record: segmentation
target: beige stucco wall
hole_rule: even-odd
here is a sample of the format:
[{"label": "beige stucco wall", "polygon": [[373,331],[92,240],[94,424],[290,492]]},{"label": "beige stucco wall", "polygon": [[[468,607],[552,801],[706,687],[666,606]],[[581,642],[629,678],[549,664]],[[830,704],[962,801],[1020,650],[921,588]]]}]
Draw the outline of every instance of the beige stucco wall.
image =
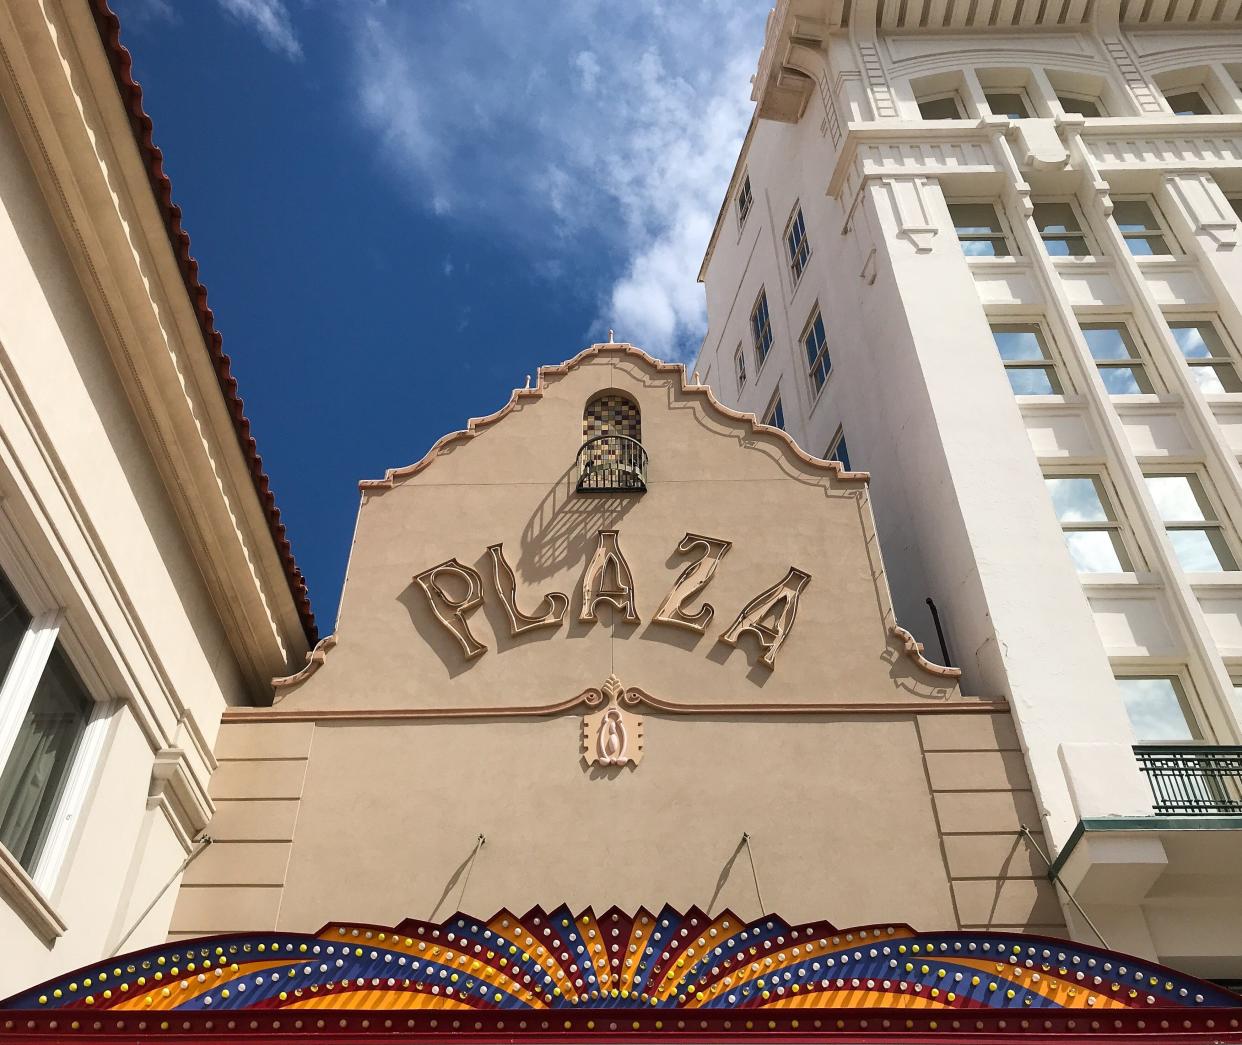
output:
[{"label": "beige stucco wall", "polygon": [[[785,437],[710,407],[702,390],[683,388],[680,368],[658,368],[625,346],[602,346],[565,370],[544,371],[541,393],[520,395],[509,414],[446,446],[425,468],[364,491],[336,639],[319,668],[278,692],[274,708],[230,711],[217,748],[215,843],[187,873],[174,918],[175,935],[265,927],[311,930],[340,917],[391,925],[406,917],[446,917],[459,905],[484,917],[499,908],[678,905],[761,913],[742,835],[749,832],[765,906],[793,920],[828,917],[841,925],[896,919],[927,928],[990,924],[1060,931],[1061,917],[1038,860],[1019,839],[1018,824],[1037,820],[1006,706],[959,696],[955,679],[925,669],[890,632],[891,613],[863,478],[843,479],[795,452]],[[573,492],[584,404],[605,388],[621,389],[639,402],[650,465],[646,493],[587,497]],[[581,754],[583,707],[531,717],[521,712],[558,703],[599,684],[610,674],[672,707],[640,706],[645,746],[638,766],[594,767]],[[735,650],[716,640],[745,603],[794,565],[811,574],[794,626],[771,671],[759,665],[750,638]],[[687,530],[734,542],[704,596],[717,612],[703,636],[650,620],[688,558],[673,553]],[[577,622],[582,574],[601,527],[615,527],[635,579],[639,624]],[[470,662],[431,612],[412,576],[453,556],[485,576],[485,604],[467,618],[488,652]],[[492,583],[486,547],[503,541],[526,613],[550,590],[570,594],[570,624],[513,639]],[[487,839],[467,874],[465,865],[480,833]]]}]

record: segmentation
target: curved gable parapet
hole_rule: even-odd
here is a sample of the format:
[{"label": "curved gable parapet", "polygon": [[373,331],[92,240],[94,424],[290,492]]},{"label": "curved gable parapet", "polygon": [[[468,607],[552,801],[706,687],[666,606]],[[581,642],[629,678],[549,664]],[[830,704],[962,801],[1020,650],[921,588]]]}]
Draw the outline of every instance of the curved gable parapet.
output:
[{"label": "curved gable parapet", "polygon": [[687,381],[685,365],[660,361],[636,346],[626,343],[594,343],[563,364],[540,366],[534,387],[515,389],[506,404],[492,414],[468,420],[466,428],[449,433],[440,438],[421,459],[409,465],[387,470],[382,479],[359,481],[359,488],[364,491],[393,489],[400,481],[413,477],[426,469],[444,452],[455,444],[468,441],[506,417],[521,403],[540,399],[544,396],[549,380],[563,376],[587,361],[611,353],[638,362],[654,373],[678,380],[678,391],[684,395],[700,397],[708,408],[723,420],[746,423],[750,435],[765,439],[778,446],[802,464],[818,471],[827,473],[842,481],[864,483],[869,480],[869,473],[862,471],[847,471],[839,462],[820,459],[808,454],[783,430],[762,424],[753,413],[734,410],[719,401],[708,386]]},{"label": "curved gable parapet", "polygon": [[910,632],[894,623],[890,628],[890,633],[902,643],[905,655],[912,659],[921,670],[938,677],[946,679],[959,679],[962,673],[960,669],[950,666],[939,665],[927,659],[924,655],[924,645],[916,640]]}]

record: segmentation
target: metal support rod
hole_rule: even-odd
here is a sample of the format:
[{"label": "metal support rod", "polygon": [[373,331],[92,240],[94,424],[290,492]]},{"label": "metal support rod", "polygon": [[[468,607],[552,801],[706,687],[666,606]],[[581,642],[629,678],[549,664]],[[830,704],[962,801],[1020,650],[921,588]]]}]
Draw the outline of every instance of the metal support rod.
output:
[{"label": "metal support rod", "polygon": [[474,848],[468,860],[466,869],[458,899],[457,909],[460,913],[463,909],[462,906],[466,889],[475,859],[479,851],[486,841],[485,837],[481,832],[477,837]]},{"label": "metal support rod", "polygon": [[744,832],[742,838],[747,850],[761,915],[767,914],[767,909],[762,897],[755,861],[750,841],[750,836],[748,832]]},{"label": "metal support rod", "polygon": [[195,849],[190,852],[182,862],[178,868],[162,887],[156,895],[129,928],[107,957],[113,957],[118,953],[147,916],[188,867],[214,840],[210,835],[204,835],[198,841]]},{"label": "metal support rod", "polygon": [[925,600],[932,617],[937,635],[942,656],[942,662],[944,666],[949,667],[954,666],[950,658],[941,622],[936,605],[930,596]]},{"label": "metal support rod", "polygon": [[1059,886],[1074,907],[1082,917],[1091,930],[1097,937],[1104,948],[1109,949],[1109,945],[1084,909],[1082,907],[1069,889],[1060,879],[1058,872],[1054,870],[1052,862],[1026,825],[1020,825],[1020,833],[1026,836],[1029,842],[1045,862],[1049,870],[1049,877],[1055,886]]}]

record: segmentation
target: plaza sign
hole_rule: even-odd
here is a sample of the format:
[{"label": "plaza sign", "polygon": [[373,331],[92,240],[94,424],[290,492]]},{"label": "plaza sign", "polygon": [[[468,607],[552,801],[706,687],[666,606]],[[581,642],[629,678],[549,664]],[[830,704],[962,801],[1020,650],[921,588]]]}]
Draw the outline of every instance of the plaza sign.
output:
[{"label": "plaza sign", "polygon": [[[484,582],[478,571],[452,558],[417,574],[413,579],[424,594],[432,613],[457,642],[468,661],[481,656],[489,649],[471,631],[467,617],[484,602]],[[794,625],[801,593],[812,577],[791,565],[783,578],[748,601],[717,640],[734,647],[746,632],[755,636],[761,651],[759,662],[772,670],[778,652]],[[703,634],[714,616],[714,608],[705,602],[693,613],[686,606],[704,592],[731,546],[729,541],[687,532],[676,547],[680,555],[698,555],[682,570],[653,616],[652,621]],[[634,577],[621,549],[618,530],[602,529],[582,575],[579,622],[597,623],[597,608],[601,603],[613,607],[614,619],[638,624]],[[548,592],[532,614],[518,608],[516,577],[499,543],[488,547],[494,591],[509,620],[511,635],[516,636],[536,630],[560,628],[569,610],[570,598],[562,592]]]}]

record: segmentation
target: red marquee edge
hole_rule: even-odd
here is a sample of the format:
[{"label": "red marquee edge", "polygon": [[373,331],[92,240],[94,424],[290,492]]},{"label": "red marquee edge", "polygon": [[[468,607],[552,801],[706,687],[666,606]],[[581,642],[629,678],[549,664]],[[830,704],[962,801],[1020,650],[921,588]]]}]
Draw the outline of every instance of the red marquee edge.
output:
[{"label": "red marquee edge", "polygon": [[462,913],[438,923],[407,920],[394,927],[332,922],[316,934],[269,932],[230,934],[169,943],[108,960],[26,990],[0,1004],[0,1036],[5,1042],[207,1040],[344,1042],[379,1037],[392,1041],[430,1041],[459,1036],[484,1042],[595,1040],[935,1042],[1242,1042],[1242,996],[1141,959],[1052,938],[1001,932],[920,933],[904,925],[875,925],[839,930],[826,922],[791,925],[773,914],[748,922],[728,911],[711,916],[698,909],[574,914],[564,905],[549,914],[538,907],[520,916],[503,910],[484,922]]}]

